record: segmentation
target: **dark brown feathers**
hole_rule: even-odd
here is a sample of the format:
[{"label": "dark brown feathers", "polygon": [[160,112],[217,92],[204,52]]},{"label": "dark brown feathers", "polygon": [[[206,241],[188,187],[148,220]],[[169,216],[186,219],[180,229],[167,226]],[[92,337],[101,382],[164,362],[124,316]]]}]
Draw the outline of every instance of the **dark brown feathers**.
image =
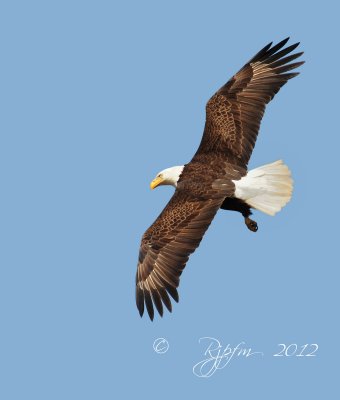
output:
[{"label": "dark brown feathers", "polygon": [[154,306],[162,317],[165,306],[171,313],[172,309],[170,297],[178,302],[179,298],[177,290],[182,272],[191,254],[195,251],[216,213],[225,199],[234,195],[235,187],[233,180],[238,180],[246,174],[248,162],[254,147],[266,105],[289,79],[294,77],[299,73],[291,72],[304,62],[292,62],[303,53],[290,53],[297,47],[298,43],[285,48],[288,38],[273,46],[271,42],[259,52],[208,101],[206,108],[206,123],[201,143],[193,159],[185,167],[180,177],[175,193],[158,218],[144,234],[141,243],[136,278],[136,303],[141,317],[146,309],[152,321],[154,317]]},{"label": "dark brown feathers", "polygon": [[[212,220],[227,195],[232,195],[235,187],[230,180],[226,182],[223,171],[228,165],[222,162],[222,170],[218,171],[213,168],[202,177],[203,164],[190,164],[185,167],[180,179],[175,193],[163,211],[153,224],[145,233],[142,239],[136,277],[136,303],[141,317],[146,309],[152,321],[154,317],[154,305],[162,317],[164,311],[163,304],[171,313],[172,309],[170,297],[178,303],[179,298],[177,290],[179,283],[180,276],[186,264],[191,253],[195,251]],[[232,172],[234,179],[239,179],[244,173],[243,169]]]},{"label": "dark brown feathers", "polygon": [[268,103],[288,80],[296,76],[299,72],[290,72],[305,62],[292,62],[303,54],[302,52],[290,54],[299,44],[299,42],[285,48],[288,38],[273,46],[271,42],[259,52],[236,74],[223,86],[216,92],[208,102],[206,108],[206,124],[201,143],[194,158],[199,157],[203,153],[212,153],[221,152],[232,163],[246,167],[254,147],[265,108]]}]

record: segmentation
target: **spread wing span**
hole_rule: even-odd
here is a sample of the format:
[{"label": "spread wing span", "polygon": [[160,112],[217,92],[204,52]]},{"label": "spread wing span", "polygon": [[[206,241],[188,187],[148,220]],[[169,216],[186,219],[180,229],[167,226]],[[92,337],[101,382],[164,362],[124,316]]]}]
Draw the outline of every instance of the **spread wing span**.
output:
[{"label": "spread wing span", "polygon": [[172,308],[169,295],[178,302],[178,288],[180,276],[191,254],[195,251],[216,213],[226,197],[232,197],[235,192],[234,180],[238,180],[246,174],[248,162],[254,147],[266,105],[287,81],[297,75],[297,72],[288,72],[300,66],[303,62],[292,62],[303,53],[289,54],[297,47],[298,43],[285,48],[288,38],[273,46],[271,42],[258,53],[234,76],[211,97],[206,106],[206,124],[200,145],[193,159],[185,167],[177,183],[177,189],[162,213],[144,234],[141,243],[136,278],[136,304],[142,317],[145,307],[152,321],[154,317],[154,305],[161,316],[163,315],[163,304],[170,312]]},{"label": "spread wing span", "polygon": [[287,72],[301,66],[304,62],[291,62],[303,54],[303,52],[290,54],[300,43],[283,48],[290,38],[287,38],[272,47],[272,43],[268,44],[247,63],[223,86],[211,97],[206,106],[206,123],[201,143],[193,160],[207,153],[218,152],[224,153],[227,159],[235,164],[245,166],[247,165],[255,144],[265,107],[285,83],[290,79],[296,76],[299,72]]}]

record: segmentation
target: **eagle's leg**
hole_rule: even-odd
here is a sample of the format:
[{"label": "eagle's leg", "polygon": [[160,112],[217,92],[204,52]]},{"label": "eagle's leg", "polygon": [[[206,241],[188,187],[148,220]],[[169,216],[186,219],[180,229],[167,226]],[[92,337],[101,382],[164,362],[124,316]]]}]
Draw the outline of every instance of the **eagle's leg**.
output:
[{"label": "eagle's leg", "polygon": [[248,229],[254,232],[256,232],[258,230],[258,226],[256,221],[253,220],[248,217],[245,217],[245,224],[247,225]]},{"label": "eagle's leg", "polygon": [[249,205],[248,205],[243,201],[239,199],[232,197],[231,198],[227,197],[224,201],[221,206],[221,209],[234,211],[238,211],[239,212],[243,215],[245,223],[249,230],[255,232],[258,230],[258,226],[256,222],[250,218],[249,217],[252,213]]}]

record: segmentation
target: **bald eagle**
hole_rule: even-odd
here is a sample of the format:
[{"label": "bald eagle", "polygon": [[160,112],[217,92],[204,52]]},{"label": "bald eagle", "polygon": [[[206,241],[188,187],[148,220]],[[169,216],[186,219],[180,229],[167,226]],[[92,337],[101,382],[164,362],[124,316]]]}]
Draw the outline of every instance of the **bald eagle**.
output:
[{"label": "bald eagle", "polygon": [[151,321],[154,317],[154,305],[160,315],[163,316],[163,304],[171,313],[172,307],[169,295],[178,303],[179,298],[177,290],[181,274],[190,256],[199,245],[208,227],[219,209],[236,211],[242,214],[246,226],[253,232],[258,231],[257,223],[250,218],[252,208],[273,216],[284,207],[291,198],[293,185],[290,170],[281,160],[248,171],[247,166],[254,147],[266,105],[287,81],[298,75],[298,72],[289,72],[300,66],[305,62],[290,62],[301,56],[303,52],[290,54],[295,50],[299,43],[285,47],[289,37],[275,45],[268,44],[247,63],[223,86],[211,97],[206,106],[206,120],[203,136],[198,149],[190,162],[185,165],[168,168],[160,172],[151,183],[152,190],[161,185],[171,185],[176,188],[175,193],[154,223],[147,229],[142,238],[140,247],[136,278],[136,302],[140,315],[143,315],[145,305]]}]

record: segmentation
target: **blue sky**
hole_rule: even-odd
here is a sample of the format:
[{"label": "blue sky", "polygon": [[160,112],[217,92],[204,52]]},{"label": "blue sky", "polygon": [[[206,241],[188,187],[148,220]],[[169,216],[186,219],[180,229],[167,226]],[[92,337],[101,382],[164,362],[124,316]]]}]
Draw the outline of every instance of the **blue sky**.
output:
[{"label": "blue sky", "polygon": [[[1,201],[0,359],[1,377],[0,394],[2,399],[102,399],[144,397],[164,400],[189,394],[193,398],[310,398],[334,397],[338,389],[335,375],[338,329],[339,280],[338,263],[339,194],[338,176],[339,10],[336,2],[287,1],[279,4],[263,1],[112,2],[108,1],[3,2],[0,7],[1,68],[1,142],[0,151]],[[295,186],[292,202],[274,218],[255,212],[260,231],[255,234],[247,230],[239,214],[220,212],[184,271],[179,289],[180,303],[175,305],[173,313],[151,322],[146,318],[140,319],[134,303],[134,283],[139,242],[142,235],[171,197],[173,189],[165,186],[151,193],[148,183],[160,169],[189,162],[200,140],[204,124],[204,107],[210,96],[265,44],[291,36],[291,44],[300,40],[306,62],[299,76],[287,84],[268,107],[250,164],[250,168],[282,158],[292,170]],[[205,336],[217,338],[224,347],[242,342],[265,356],[236,359],[206,380],[193,375],[192,367],[204,358],[204,346],[198,339]],[[316,343],[320,346],[315,357],[273,357],[279,343],[302,345]],[[171,346],[165,354],[156,354],[152,347],[155,338],[165,337]]]}]

